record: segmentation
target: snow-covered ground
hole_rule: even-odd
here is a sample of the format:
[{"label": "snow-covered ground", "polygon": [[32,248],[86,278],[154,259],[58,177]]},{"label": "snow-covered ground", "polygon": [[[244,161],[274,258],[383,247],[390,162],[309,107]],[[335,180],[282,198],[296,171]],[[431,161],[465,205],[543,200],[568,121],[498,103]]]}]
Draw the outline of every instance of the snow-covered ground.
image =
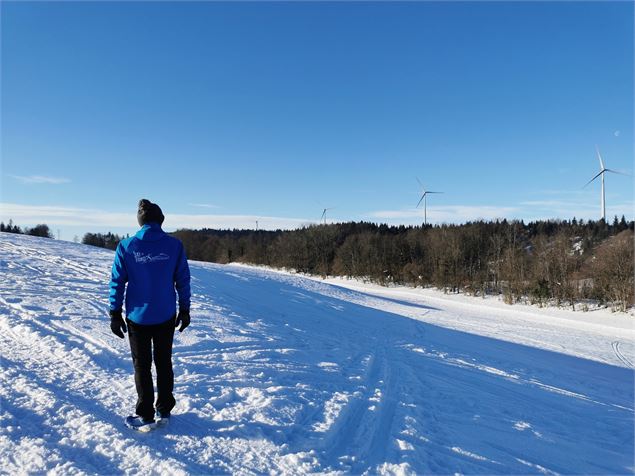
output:
[{"label": "snow-covered ground", "polygon": [[132,411],[136,399],[128,343],[110,334],[107,313],[108,278],[113,253],[83,245],[2,233],[0,244],[0,473],[50,472],[56,474],[160,473],[165,474],[341,472],[345,473],[634,474],[634,393],[635,333],[632,316],[599,311],[585,313],[500,304],[493,300],[444,295],[432,290],[388,289],[347,280],[324,281],[249,267],[192,262],[193,288],[192,326],[175,338],[176,406],[170,428],[143,435],[124,428],[122,418]]}]

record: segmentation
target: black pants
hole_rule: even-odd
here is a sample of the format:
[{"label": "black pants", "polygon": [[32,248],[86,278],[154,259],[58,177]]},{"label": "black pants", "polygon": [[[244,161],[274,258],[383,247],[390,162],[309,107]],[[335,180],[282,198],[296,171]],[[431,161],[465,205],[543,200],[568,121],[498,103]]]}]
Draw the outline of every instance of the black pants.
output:
[{"label": "black pants", "polygon": [[174,332],[174,317],[164,323],[153,325],[139,325],[127,319],[129,339],[135,374],[135,382],[138,398],[136,408],[136,414],[147,420],[154,418],[154,390],[151,369],[151,364],[154,359],[157,378],[157,387],[158,393],[156,403],[156,410],[162,413],[169,413],[175,405],[175,400],[173,395],[174,377],[172,365],[172,348]]}]

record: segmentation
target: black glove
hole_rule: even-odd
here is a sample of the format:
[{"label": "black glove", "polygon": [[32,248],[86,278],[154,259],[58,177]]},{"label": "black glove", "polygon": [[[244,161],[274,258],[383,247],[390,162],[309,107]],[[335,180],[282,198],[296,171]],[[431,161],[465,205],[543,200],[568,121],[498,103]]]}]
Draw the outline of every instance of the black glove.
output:
[{"label": "black glove", "polygon": [[178,316],[176,319],[175,323],[175,327],[178,327],[180,323],[180,325],[179,332],[181,332],[190,325],[190,318],[189,309],[181,309],[183,310],[179,310]]},{"label": "black glove", "polygon": [[125,323],[123,319],[121,310],[111,310],[110,312],[111,322],[110,326],[113,333],[121,338],[124,338],[124,335],[127,331]]}]

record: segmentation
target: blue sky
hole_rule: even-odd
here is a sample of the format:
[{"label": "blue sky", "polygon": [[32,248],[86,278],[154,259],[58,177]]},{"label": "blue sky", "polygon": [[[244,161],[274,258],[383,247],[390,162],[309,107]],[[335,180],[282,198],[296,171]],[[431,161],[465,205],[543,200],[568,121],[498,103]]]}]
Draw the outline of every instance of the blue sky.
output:
[{"label": "blue sky", "polygon": [[[28,226],[44,220],[66,240],[89,231],[134,232],[136,203],[142,196],[160,204],[166,216],[165,227],[254,227],[257,218],[262,228],[291,227],[319,220],[323,207],[332,207],[330,219],[413,224],[422,222],[417,177],[430,189],[445,192],[428,199],[429,222],[460,222],[481,218],[599,218],[600,183],[581,188],[600,169],[594,148],[598,145],[608,167],[633,173],[633,2],[297,3],[2,2],[2,144],[0,218]],[[607,215],[633,216],[633,178],[611,174],[607,178]]]}]

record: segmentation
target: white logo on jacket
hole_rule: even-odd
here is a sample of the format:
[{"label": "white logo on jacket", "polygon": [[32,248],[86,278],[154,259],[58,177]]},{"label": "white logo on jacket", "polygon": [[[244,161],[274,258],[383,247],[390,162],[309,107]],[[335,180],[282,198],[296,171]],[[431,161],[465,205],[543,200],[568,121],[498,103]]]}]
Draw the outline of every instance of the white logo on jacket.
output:
[{"label": "white logo on jacket", "polygon": [[149,253],[144,255],[142,252],[136,252],[136,250],[133,254],[136,262],[144,264],[158,261],[167,260],[171,257],[165,253],[161,253],[157,255],[153,255]]}]

